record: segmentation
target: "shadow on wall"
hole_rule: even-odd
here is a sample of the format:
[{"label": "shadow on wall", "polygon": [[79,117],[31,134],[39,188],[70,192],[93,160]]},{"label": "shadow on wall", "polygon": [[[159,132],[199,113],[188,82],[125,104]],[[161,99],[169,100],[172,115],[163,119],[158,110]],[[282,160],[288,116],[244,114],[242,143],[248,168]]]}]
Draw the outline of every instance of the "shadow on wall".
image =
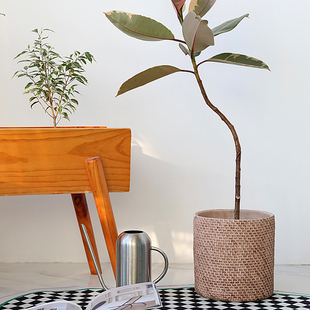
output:
[{"label": "shadow on wall", "polygon": [[203,207],[194,201],[204,201],[200,195],[208,195],[208,188],[211,192],[211,188],[205,186],[206,181],[201,172],[197,171],[189,171],[189,167],[181,167],[169,162],[159,159],[149,151],[147,156],[145,153],[145,148],[139,143],[133,143],[132,150],[131,189],[129,193],[118,194],[111,194],[112,203],[119,232],[131,229],[139,229],[145,231],[150,237],[153,245],[158,247],[165,251],[169,258],[170,262],[185,263],[192,263],[192,222],[194,213]]}]

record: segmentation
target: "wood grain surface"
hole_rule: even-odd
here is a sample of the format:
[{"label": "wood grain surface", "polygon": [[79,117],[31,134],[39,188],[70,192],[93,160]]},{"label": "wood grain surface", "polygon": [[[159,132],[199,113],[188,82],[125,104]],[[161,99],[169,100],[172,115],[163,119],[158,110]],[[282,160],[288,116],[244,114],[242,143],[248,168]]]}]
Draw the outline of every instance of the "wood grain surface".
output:
[{"label": "wood grain surface", "polygon": [[130,165],[131,133],[130,129],[112,129],[101,127],[88,127],[82,128],[66,127],[62,128],[0,128],[0,195],[24,195],[47,194],[78,193],[92,192],[84,161],[93,157],[99,156],[102,162],[109,192],[118,192],[129,191],[130,181]]}]

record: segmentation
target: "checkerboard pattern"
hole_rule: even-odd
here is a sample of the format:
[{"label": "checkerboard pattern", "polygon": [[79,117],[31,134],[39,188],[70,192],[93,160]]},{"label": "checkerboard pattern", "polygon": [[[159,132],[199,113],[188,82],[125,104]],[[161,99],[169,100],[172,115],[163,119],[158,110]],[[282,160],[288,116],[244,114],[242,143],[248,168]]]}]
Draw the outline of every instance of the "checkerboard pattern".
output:
[{"label": "checkerboard pattern", "polygon": [[87,304],[96,296],[104,290],[100,289],[86,289],[84,290],[57,291],[36,292],[27,294],[16,298],[5,303],[0,305],[0,309],[3,310],[9,309],[12,310],[19,310],[24,309],[38,305],[44,303],[52,302],[58,300],[65,300],[73,302],[77,304],[83,308],[81,309],[86,309]]},{"label": "checkerboard pattern", "polygon": [[[189,310],[193,309],[204,310],[227,310],[231,309],[236,310],[289,310],[310,309],[310,297],[281,294],[273,294],[270,298],[256,302],[225,302],[212,300],[202,297],[195,293],[194,288],[171,288],[167,289],[159,289],[159,293],[162,301],[162,307],[154,308],[151,309],[166,310]],[[0,306],[0,310],[19,310],[31,307],[39,304],[62,299],[76,303],[85,309],[88,303],[98,294],[103,291],[100,289],[86,289],[82,290],[76,290],[57,292],[58,291],[46,292],[35,292],[21,296],[6,302]]]}]

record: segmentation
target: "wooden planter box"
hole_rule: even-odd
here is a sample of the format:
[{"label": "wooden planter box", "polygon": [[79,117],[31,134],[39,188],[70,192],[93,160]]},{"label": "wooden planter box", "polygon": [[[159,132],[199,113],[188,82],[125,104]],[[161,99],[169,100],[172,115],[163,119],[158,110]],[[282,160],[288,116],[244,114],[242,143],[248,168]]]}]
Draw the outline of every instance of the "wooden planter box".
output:
[{"label": "wooden planter box", "polygon": [[[120,192],[129,191],[130,185],[130,167],[131,133],[130,129],[109,129],[105,127],[61,127],[57,128],[0,128],[0,196],[15,195],[71,194],[75,208],[79,224],[84,223],[92,240],[94,249],[95,244],[86,200],[85,193],[93,193],[110,256],[112,265],[115,270],[115,245],[117,234],[113,213],[109,198],[108,192]],[[96,273],[92,263],[90,254],[87,247],[85,248],[92,273]],[[83,236],[84,246],[86,244]]]}]

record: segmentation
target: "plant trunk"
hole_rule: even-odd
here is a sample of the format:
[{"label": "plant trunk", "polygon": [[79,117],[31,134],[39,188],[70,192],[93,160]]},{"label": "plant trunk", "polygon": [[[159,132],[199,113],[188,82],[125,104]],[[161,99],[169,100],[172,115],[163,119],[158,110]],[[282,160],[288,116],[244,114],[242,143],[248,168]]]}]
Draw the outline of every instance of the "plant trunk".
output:
[{"label": "plant trunk", "polygon": [[234,219],[240,219],[240,206],[241,184],[241,147],[237,133],[234,127],[231,123],[221,111],[216,107],[212,104],[207,95],[201,79],[199,75],[197,65],[194,57],[193,56],[192,61],[195,76],[197,81],[202,95],[204,99],[206,104],[218,115],[227,126],[232,134],[235,146],[236,157],[235,162],[236,165],[235,170],[235,202],[234,215]]}]

